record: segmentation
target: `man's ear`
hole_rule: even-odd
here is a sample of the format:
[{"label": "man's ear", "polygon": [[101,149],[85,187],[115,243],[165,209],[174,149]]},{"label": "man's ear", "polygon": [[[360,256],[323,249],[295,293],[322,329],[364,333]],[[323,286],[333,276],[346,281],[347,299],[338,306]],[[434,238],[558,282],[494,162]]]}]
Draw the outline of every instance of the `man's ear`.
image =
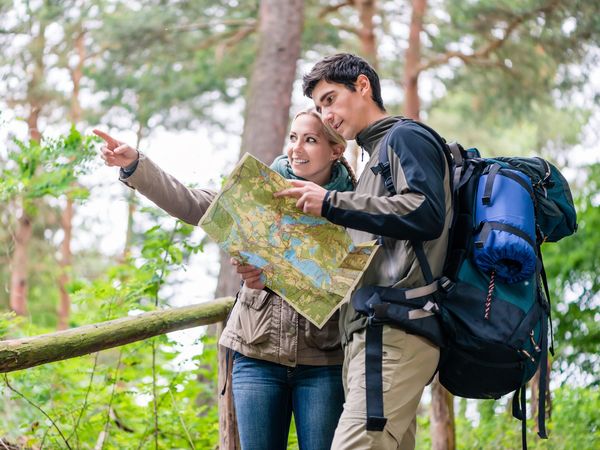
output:
[{"label": "man's ear", "polygon": [[362,74],[360,74],[357,78],[356,83],[356,87],[359,93],[364,96],[366,94],[368,94],[371,88],[370,85],[370,81],[366,75]]}]

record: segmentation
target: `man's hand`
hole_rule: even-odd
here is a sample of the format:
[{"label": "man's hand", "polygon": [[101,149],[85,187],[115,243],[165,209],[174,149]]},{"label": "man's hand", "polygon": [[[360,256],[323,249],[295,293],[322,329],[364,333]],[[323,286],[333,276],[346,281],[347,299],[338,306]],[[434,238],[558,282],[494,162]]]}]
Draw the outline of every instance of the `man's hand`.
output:
[{"label": "man's hand", "polygon": [[242,265],[235,259],[231,257],[230,262],[236,269],[237,273],[240,274],[246,285],[248,287],[252,289],[256,289],[261,290],[265,288],[265,285],[262,280],[262,269],[256,268],[255,266],[247,265]]},{"label": "man's hand", "polygon": [[275,197],[292,197],[298,199],[296,205],[300,209],[305,213],[317,216],[321,216],[322,207],[327,191],[326,189],[312,182],[299,180],[291,180],[291,182],[294,187],[285,189],[274,194]]},{"label": "man's hand", "polygon": [[133,163],[139,158],[139,154],[137,150],[128,145],[123,142],[117,140],[100,130],[94,128],[93,133],[100,137],[105,141],[105,145],[101,148],[102,158],[108,166],[117,166],[123,168],[130,166]]}]

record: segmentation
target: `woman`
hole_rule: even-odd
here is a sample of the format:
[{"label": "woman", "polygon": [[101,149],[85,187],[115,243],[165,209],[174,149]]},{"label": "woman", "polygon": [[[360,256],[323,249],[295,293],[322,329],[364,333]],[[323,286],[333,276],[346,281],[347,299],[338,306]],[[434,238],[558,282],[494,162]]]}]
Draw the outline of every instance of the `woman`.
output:
[{"label": "woman", "polygon": [[[292,412],[295,420],[300,449],[329,449],[344,400],[341,374],[343,357],[341,349],[336,314],[320,330],[302,317],[290,306],[261,283],[259,270],[246,266],[238,266],[238,272],[250,271],[256,277],[248,284],[262,289],[252,289],[243,285],[219,343],[233,351],[232,387],[241,444],[244,450],[286,449]],[[324,124],[315,110],[306,110],[296,115],[291,125],[287,154],[276,158],[271,167],[287,178],[314,181],[329,190],[351,190],[357,181],[342,155],[346,144],[345,140]],[[159,168],[143,154],[98,130],[93,131],[107,142],[102,149],[102,156],[107,165],[122,167],[120,180],[136,189],[170,214],[190,224],[197,224],[215,196],[213,191],[187,188]]]}]

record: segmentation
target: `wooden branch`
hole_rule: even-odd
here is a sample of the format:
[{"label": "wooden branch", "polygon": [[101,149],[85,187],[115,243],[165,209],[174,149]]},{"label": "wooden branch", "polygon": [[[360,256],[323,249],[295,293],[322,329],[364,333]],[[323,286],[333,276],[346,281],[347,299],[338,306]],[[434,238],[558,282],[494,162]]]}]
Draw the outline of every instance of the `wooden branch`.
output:
[{"label": "wooden branch", "polygon": [[61,360],[68,359],[127,344],[170,332],[202,325],[223,321],[232,307],[234,300],[231,296],[200,304],[145,313],[137,315],[38,336],[11,340],[0,341],[0,373],[9,372]]},{"label": "wooden branch", "polygon": [[256,27],[258,22],[256,19],[249,18],[247,19],[232,19],[215,22],[210,21],[193,23],[178,26],[167,28],[167,31],[194,31],[204,29],[212,29],[216,26],[221,25],[231,27],[231,26],[252,27]]},{"label": "wooden branch", "polygon": [[336,26],[336,28],[341,31],[345,31],[349,33],[354,34],[359,37],[360,37],[361,33],[361,31],[359,28],[350,26],[348,25],[340,25]]},{"label": "wooden branch", "polygon": [[549,4],[515,17],[508,25],[502,38],[489,41],[479,49],[470,54],[457,51],[449,51],[425,63],[418,66],[415,70],[415,75],[431,68],[446,64],[451,58],[459,58],[466,64],[473,63],[477,61],[488,59],[490,55],[502,47],[508,40],[511,35],[518,27],[537,14],[542,13],[549,14],[559,5],[559,0],[552,0]]},{"label": "wooden branch", "polygon": [[252,25],[244,28],[240,28],[236,33],[224,40],[219,44],[215,50],[216,58],[217,61],[221,61],[226,51],[236,45],[241,41],[256,31],[256,25]]},{"label": "wooden branch", "polygon": [[346,1],[341,1],[340,3],[323,7],[319,13],[319,17],[321,18],[329,14],[337,11],[343,7],[348,6],[354,5],[354,0],[344,0]]},{"label": "wooden branch", "polygon": [[241,36],[240,39],[254,32],[258,24],[253,25],[255,26],[244,28],[239,29],[241,30],[228,30],[224,32],[213,35],[200,42],[194,46],[194,50],[197,51],[204,50],[212,47],[220,43],[230,41],[236,37],[234,36]]}]

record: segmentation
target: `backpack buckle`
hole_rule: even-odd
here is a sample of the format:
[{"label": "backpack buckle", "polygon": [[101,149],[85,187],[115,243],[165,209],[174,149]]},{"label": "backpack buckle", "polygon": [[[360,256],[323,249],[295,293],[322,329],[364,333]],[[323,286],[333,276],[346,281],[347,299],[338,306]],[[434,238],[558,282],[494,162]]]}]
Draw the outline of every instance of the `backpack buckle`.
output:
[{"label": "backpack buckle", "polygon": [[439,280],[439,286],[442,291],[447,294],[453,292],[456,286],[456,284],[447,277],[446,276],[442,276]]},{"label": "backpack buckle", "polygon": [[395,189],[392,178],[393,177],[389,176],[385,179],[384,184],[385,186],[388,191],[391,192],[395,193]]},{"label": "backpack buckle", "polygon": [[368,306],[370,306],[369,316],[368,314],[367,318],[367,322],[369,326],[379,323],[385,322],[388,317],[387,312],[389,305],[388,303],[375,303]]},{"label": "backpack buckle", "polygon": [[379,163],[371,168],[371,171],[376,175],[378,175],[382,173],[386,174],[386,171],[389,171],[390,164],[389,161],[385,163]]}]

